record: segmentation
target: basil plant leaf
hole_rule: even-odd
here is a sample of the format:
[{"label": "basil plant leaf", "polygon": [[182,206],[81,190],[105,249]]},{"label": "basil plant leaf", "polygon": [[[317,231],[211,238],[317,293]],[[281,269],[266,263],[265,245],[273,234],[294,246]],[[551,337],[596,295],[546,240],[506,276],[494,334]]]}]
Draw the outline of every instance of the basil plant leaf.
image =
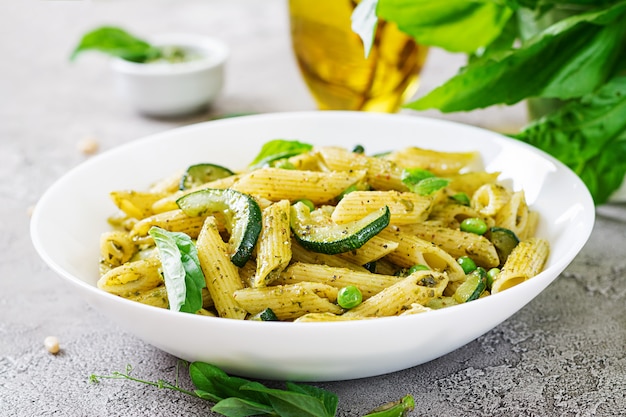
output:
[{"label": "basil plant leaf", "polygon": [[190,237],[184,233],[170,232],[155,226],[150,229],[149,233],[154,239],[161,261],[170,310],[195,313],[202,308],[202,290],[206,285],[197,254],[197,250]]},{"label": "basil plant leaf", "polygon": [[622,0],[613,6],[597,11],[580,14],[561,20],[529,40],[521,47],[493,59],[479,60],[470,64],[441,86],[416,101],[409,103],[407,107],[417,110],[436,108],[443,112],[466,111],[498,104],[513,104],[529,97],[544,97],[566,99],[582,96],[595,90],[611,77],[620,64],[621,45],[626,41],[626,28],[621,19],[626,13],[626,0]]},{"label": "basil plant leaf", "polygon": [[556,157],[578,174],[588,187],[596,204],[603,204],[621,184],[626,173],[626,75],[611,80],[596,92],[570,102],[560,109],[532,123],[513,137],[528,143]]},{"label": "basil plant leaf", "polygon": [[250,390],[242,390],[242,386],[248,386],[255,383],[243,378],[235,377],[230,376],[218,367],[208,363],[202,362],[192,362],[189,367],[189,373],[193,383],[207,398],[210,398],[222,400],[233,397],[264,405],[270,405],[267,397],[262,393]]},{"label": "basil plant leaf", "polygon": [[239,398],[231,397],[220,401],[212,407],[211,411],[218,413],[227,417],[243,417],[267,415],[271,415],[275,416],[274,409],[270,406],[257,403]]},{"label": "basil plant leaf", "polygon": [[367,58],[370,52],[374,41],[378,20],[376,11],[378,0],[362,0],[355,8],[351,17],[351,28],[353,32],[360,36],[364,47],[364,56]]},{"label": "basil plant leaf", "polygon": [[471,53],[482,47],[489,45],[492,41],[498,37],[502,29],[513,14],[513,10],[502,4],[487,0],[449,0],[443,1],[421,0],[379,0],[377,8],[378,17],[396,24],[400,30],[414,37],[420,44],[440,47],[453,52],[462,52]]},{"label": "basil plant leaf", "polygon": [[297,392],[311,396],[319,399],[323,404],[329,416],[333,416],[336,414],[338,405],[338,399],[337,395],[333,393],[315,386],[308,385],[302,384],[298,384],[291,382],[286,382],[286,386],[289,391]]},{"label": "basil plant leaf", "polygon": [[250,164],[250,168],[254,169],[269,165],[273,162],[282,159],[287,158],[310,151],[313,147],[312,145],[295,140],[276,139],[267,142],[264,144],[259,153]]},{"label": "basil plant leaf", "polygon": [[105,53],[109,55],[121,58],[128,61],[142,63],[156,58],[161,54],[160,49],[153,46],[147,42],[134,36],[120,28],[105,26],[91,31],[84,35],[78,45],[73,52],[70,59],[74,59],[81,53],[88,50],[93,50]]},{"label": "basil plant leaf", "polygon": [[271,405],[279,416],[284,417],[335,417],[327,409],[325,404],[319,398],[313,397],[305,393],[281,390],[268,388],[260,384],[256,383],[243,386],[241,390],[251,390],[262,393],[267,395]]}]

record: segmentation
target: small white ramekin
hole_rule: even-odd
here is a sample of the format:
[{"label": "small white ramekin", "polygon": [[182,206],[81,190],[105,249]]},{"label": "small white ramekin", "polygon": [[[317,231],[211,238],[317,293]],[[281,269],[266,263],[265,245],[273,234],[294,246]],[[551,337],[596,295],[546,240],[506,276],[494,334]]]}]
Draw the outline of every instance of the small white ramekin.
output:
[{"label": "small white ramekin", "polygon": [[223,88],[224,80],[225,64],[229,55],[229,49],[225,43],[213,38],[188,34],[166,34],[148,40],[156,46],[176,46],[192,52],[198,58],[185,62],[176,63],[156,62],[146,64],[129,62],[121,59],[113,59],[112,64],[116,87],[119,94],[141,113],[151,116],[169,117],[180,116],[200,111],[214,101]]}]

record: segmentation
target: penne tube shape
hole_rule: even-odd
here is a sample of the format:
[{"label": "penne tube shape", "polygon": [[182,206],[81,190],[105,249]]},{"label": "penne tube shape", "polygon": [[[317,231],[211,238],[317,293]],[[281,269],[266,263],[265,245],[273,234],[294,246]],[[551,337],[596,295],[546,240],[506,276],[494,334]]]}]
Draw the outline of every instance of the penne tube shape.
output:
[{"label": "penne tube shape", "polygon": [[111,270],[102,276],[97,282],[98,288],[113,294],[127,298],[137,295],[145,291],[151,290],[164,283],[161,273],[161,262],[157,257],[145,259],[126,263]]},{"label": "penne tube shape", "polygon": [[476,190],[471,199],[471,206],[479,213],[483,216],[494,216],[504,205],[508,203],[511,197],[511,193],[504,187],[498,184],[485,184]]},{"label": "penne tube shape", "polygon": [[410,168],[419,168],[428,170],[438,176],[446,176],[458,173],[462,169],[476,163],[479,158],[478,152],[447,152],[424,149],[416,147],[408,147],[403,149],[391,152],[383,158],[394,162],[400,166]]},{"label": "penne tube shape", "polygon": [[376,235],[368,240],[364,245],[357,249],[347,252],[336,255],[358,265],[363,265],[380,259],[397,249],[398,243],[394,241],[388,240]]},{"label": "penne tube shape", "polygon": [[296,242],[292,240],[292,244],[291,248],[292,252],[292,261],[297,262],[301,262],[313,264],[321,264],[341,268],[346,268],[357,271],[365,272],[369,272],[366,268],[349,260],[342,258],[337,255],[331,255],[313,252],[305,249]]},{"label": "penne tube shape", "polygon": [[365,170],[359,170],[342,172],[336,171],[329,172],[309,171],[303,171],[274,168],[262,168],[251,172],[241,177],[231,188],[238,191],[273,201],[277,201],[285,199],[293,202],[300,199],[307,199],[316,204],[322,204],[331,202],[350,186],[362,180],[365,175]]},{"label": "penne tube shape", "polygon": [[364,301],[358,306],[344,313],[344,317],[350,318],[355,317],[382,317],[398,315],[411,308],[411,305],[415,303],[423,305],[433,298],[440,297],[448,282],[448,278],[446,274],[433,271],[419,271],[412,274],[393,285],[383,290],[379,293]]},{"label": "penne tube shape", "polygon": [[513,231],[518,237],[523,234],[529,219],[529,209],[525,200],[525,195],[523,191],[519,191],[514,193],[513,194],[508,203],[503,206],[497,213],[495,216],[496,225]]},{"label": "penne tube shape", "polygon": [[402,181],[402,173],[403,169],[393,162],[384,159],[351,152],[344,148],[327,146],[329,147],[319,147],[315,149],[328,168],[328,169],[336,171],[366,170],[365,181],[375,189],[380,190],[390,190],[407,191],[408,189]]},{"label": "penne tube shape", "polygon": [[434,244],[428,241],[407,233],[387,229],[382,231],[379,235],[384,238],[397,241],[399,245],[395,251],[386,256],[386,259],[397,265],[406,268],[419,264],[426,265],[432,270],[446,273],[451,281],[465,280],[465,274],[463,270],[456,260],[449,254]]},{"label": "penne tube shape", "polygon": [[244,319],[247,313],[234,298],[234,293],[244,287],[237,268],[231,261],[228,245],[223,241],[214,217],[210,216],[206,218],[196,244],[201,268],[204,274],[208,291],[220,318]]},{"label": "penne tube shape", "polygon": [[100,255],[101,263],[104,263],[107,267],[112,268],[117,267],[131,260],[131,259],[138,251],[137,245],[132,239],[128,233],[120,231],[110,231],[102,234],[100,238]]},{"label": "penne tube shape", "polygon": [[251,314],[257,314],[267,308],[271,309],[279,320],[293,320],[307,313],[321,313],[328,312],[336,314],[340,314],[343,310],[335,303],[338,289],[326,284],[307,282],[302,282],[289,285],[276,285],[260,288],[247,288],[235,291],[234,299]]},{"label": "penne tube shape", "polygon": [[458,193],[463,192],[470,198],[482,185],[495,183],[500,173],[498,172],[473,171],[464,173],[451,175],[449,176],[450,182],[447,188]]},{"label": "penne tube shape", "polygon": [[431,197],[423,196],[410,192],[386,191],[354,191],[347,194],[340,200],[331,216],[334,222],[339,224],[346,223],[363,218],[370,213],[385,206],[389,208],[391,216],[390,221],[391,224],[410,224],[423,221],[427,218],[433,206],[433,201]]},{"label": "penne tube shape", "polygon": [[204,223],[205,217],[200,216],[196,217],[188,216],[179,209],[174,210],[153,215],[142,220],[134,224],[129,235],[134,238],[147,236],[149,231],[153,226],[157,226],[172,232],[181,232],[186,234],[193,238],[197,238]]},{"label": "penne tube shape", "polygon": [[468,256],[479,266],[486,268],[490,268],[498,266],[500,261],[496,250],[493,244],[484,236],[445,227],[426,224],[425,223],[399,227],[400,231],[433,243],[456,259],[463,256]]},{"label": "penne tube shape", "polygon": [[166,287],[162,285],[149,290],[143,291],[135,295],[128,297],[131,300],[139,302],[148,305],[161,308],[168,308],[169,304]]},{"label": "penne tube shape", "polygon": [[371,319],[375,317],[347,317],[344,315],[340,315],[326,312],[328,313],[308,313],[296,319],[295,322],[328,322],[349,321],[367,319]]},{"label": "penne tube shape", "polygon": [[283,200],[273,204],[262,211],[262,228],[257,245],[256,268],[256,273],[253,278],[252,283],[252,287],[263,287],[267,285],[279,276],[280,272],[286,268],[291,259],[291,242],[289,216],[290,208],[290,204],[288,200]]},{"label": "penne tube shape", "polygon": [[505,290],[521,283],[535,276],[541,272],[544,267],[549,255],[549,244],[545,239],[537,238],[530,238],[520,242],[512,251],[497,277],[492,284],[491,293],[494,294]]},{"label": "penne tube shape", "polygon": [[285,285],[302,282],[317,282],[332,286],[338,289],[351,285],[358,287],[364,298],[368,298],[399,281],[402,277],[393,276],[354,271],[346,268],[339,268],[316,264],[309,264],[298,262],[289,266],[274,283]]},{"label": "penne tube shape", "polygon": [[494,220],[488,217],[483,216],[473,208],[465,205],[453,203],[438,204],[434,207],[430,214],[428,222],[431,223],[436,223],[452,229],[459,229],[461,223],[464,219],[471,218],[482,218],[487,224],[489,228],[495,224]]},{"label": "penne tube shape", "polygon": [[127,190],[122,191],[114,191],[110,193],[110,196],[115,205],[128,216],[132,218],[142,219],[153,214],[152,205],[157,201],[165,197],[168,193],[160,192],[150,192]]}]

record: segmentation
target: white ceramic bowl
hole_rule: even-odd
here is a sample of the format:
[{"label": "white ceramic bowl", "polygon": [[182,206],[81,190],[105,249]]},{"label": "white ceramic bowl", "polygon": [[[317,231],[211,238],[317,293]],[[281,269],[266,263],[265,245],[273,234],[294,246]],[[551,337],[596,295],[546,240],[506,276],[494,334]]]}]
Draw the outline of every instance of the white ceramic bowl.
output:
[{"label": "white ceramic bowl", "polygon": [[118,93],[141,113],[153,116],[180,116],[198,111],[207,106],[217,98],[223,87],[225,64],[229,54],[229,50],[226,44],[216,39],[188,34],[167,34],[150,39],[151,43],[160,46],[179,46],[197,55],[197,59],[179,63],[158,62],[146,64],[129,62],[122,59],[114,59],[111,64]]},{"label": "white ceramic bowl", "polygon": [[[575,257],[590,235],[594,222],[595,210],[589,193],[577,176],[555,159],[527,145],[481,129],[444,121],[399,115],[343,112],[305,112],[250,116],[209,122],[181,128],[132,142],[91,159],[69,172],[52,186],[37,204],[32,220],[31,231],[34,245],[45,262],[77,291],[79,295],[128,330],[152,345],[188,361],[201,360],[217,364],[229,372],[251,377],[310,381],[350,379],[377,375],[412,367],[451,352],[487,332],[519,310],[549,285]],[[247,166],[265,141],[276,138],[296,139],[315,144],[340,144],[349,148],[360,143],[370,153],[413,146],[452,151],[479,150],[489,171],[502,171],[502,178],[516,189],[524,189],[530,205],[542,215],[537,234],[548,239],[551,245],[551,255],[544,271],[530,280],[501,293],[462,305],[418,315],[359,321],[324,323],[291,323],[244,321],[206,317],[169,311],[132,302],[98,290],[95,286],[98,276],[98,242],[100,233],[108,228],[106,217],[117,211],[107,196],[112,189],[143,189],[155,180],[196,162],[213,162],[235,168]]]}]

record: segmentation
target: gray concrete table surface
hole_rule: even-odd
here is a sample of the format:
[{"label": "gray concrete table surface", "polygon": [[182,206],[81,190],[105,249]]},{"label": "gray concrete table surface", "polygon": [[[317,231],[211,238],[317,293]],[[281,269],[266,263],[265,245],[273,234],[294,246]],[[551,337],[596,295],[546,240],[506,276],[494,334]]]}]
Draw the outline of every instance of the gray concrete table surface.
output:
[{"label": "gray concrete table surface", "polygon": [[[95,139],[103,151],[146,135],[232,113],[258,113],[316,109],[301,79],[290,49],[285,0],[88,1],[23,1],[1,2],[0,11],[0,221],[0,416],[211,416],[210,403],[178,393],[124,381],[88,382],[91,373],[107,374],[132,364],[138,378],[173,380],[177,360],[125,332],[83,301],[37,257],[29,237],[29,213],[41,194],[59,177],[89,157],[77,148],[84,139]],[[626,255],[626,206],[617,204],[599,207],[597,222],[588,244],[565,272],[534,301],[490,332],[458,350],[426,364],[395,373],[366,379],[315,384],[339,395],[339,416],[358,416],[380,404],[411,393],[417,400],[414,416],[626,416]],[[225,90],[214,106],[203,114],[172,120],[143,118],[115,96],[106,58],[89,54],[70,64],[67,57],[83,32],[103,24],[121,25],[142,36],[168,32],[192,32],[220,37],[232,47]],[[519,106],[446,116],[426,111],[426,116],[443,117],[498,130],[512,130],[525,123],[524,107]],[[427,91],[455,72],[463,62],[462,57],[433,50],[423,75],[421,91]],[[43,339],[51,334],[59,338],[62,351],[55,356],[44,350]]]}]

